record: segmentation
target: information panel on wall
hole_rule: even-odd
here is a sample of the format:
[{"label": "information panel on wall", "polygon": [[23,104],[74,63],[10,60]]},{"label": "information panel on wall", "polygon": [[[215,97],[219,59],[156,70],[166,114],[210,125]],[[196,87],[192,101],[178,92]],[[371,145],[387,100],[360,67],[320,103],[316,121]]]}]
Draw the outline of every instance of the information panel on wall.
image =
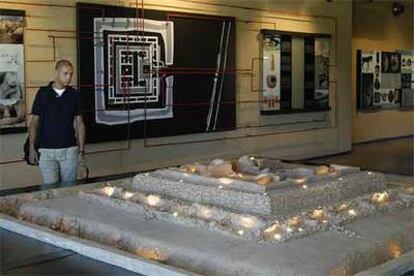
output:
[{"label": "information panel on wall", "polygon": [[399,51],[401,55],[401,107],[414,107],[414,51],[403,50]]},{"label": "information panel on wall", "polygon": [[414,93],[414,85],[412,81],[414,76],[414,51],[373,51],[357,50],[357,108],[360,110],[374,110],[383,108],[414,107],[413,99]]},{"label": "information panel on wall", "polygon": [[78,44],[79,86],[86,112],[85,116],[88,129],[87,138],[88,142],[97,142],[198,133],[234,129],[236,125],[235,82],[235,70],[235,18],[198,14],[180,13],[173,11],[164,11],[123,7],[77,3],[79,37]]},{"label": "information panel on wall", "polygon": [[0,9],[0,134],[6,134],[26,131],[25,112],[25,72],[24,49],[24,37],[25,11],[15,10]]},{"label": "information panel on wall", "polygon": [[261,66],[260,70],[261,80],[260,84],[261,98],[261,115],[267,115],[276,114],[282,112],[296,111],[300,112],[311,111],[321,111],[329,109],[329,70],[330,48],[330,35],[304,34],[297,34],[265,29],[261,31]]},{"label": "information panel on wall", "polygon": [[[263,40],[262,51],[262,85],[263,89],[262,93],[261,110],[264,111],[280,110],[281,88],[281,66],[278,64],[281,64],[281,37],[271,32],[262,31]],[[285,62],[287,60],[283,59]]]}]

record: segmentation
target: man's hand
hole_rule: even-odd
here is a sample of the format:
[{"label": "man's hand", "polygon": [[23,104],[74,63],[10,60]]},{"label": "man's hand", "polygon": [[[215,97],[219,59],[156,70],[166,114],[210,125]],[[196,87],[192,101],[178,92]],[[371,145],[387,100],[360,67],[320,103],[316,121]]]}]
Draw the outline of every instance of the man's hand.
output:
[{"label": "man's hand", "polygon": [[86,165],[85,152],[82,150],[81,149],[78,153],[78,165],[80,166],[84,166]]},{"label": "man's hand", "polygon": [[38,154],[34,148],[30,148],[29,153],[29,163],[36,165],[37,165],[39,160],[38,161],[39,157]]},{"label": "man's hand", "polygon": [[84,151],[79,151],[78,156],[78,172],[81,177],[81,179],[87,179],[89,176],[89,170],[86,164],[85,154]]}]

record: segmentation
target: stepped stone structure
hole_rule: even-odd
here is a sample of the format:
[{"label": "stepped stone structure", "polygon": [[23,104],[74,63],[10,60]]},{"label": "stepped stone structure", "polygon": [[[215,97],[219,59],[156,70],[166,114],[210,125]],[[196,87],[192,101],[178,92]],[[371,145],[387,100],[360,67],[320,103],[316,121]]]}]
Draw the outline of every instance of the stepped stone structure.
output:
[{"label": "stepped stone structure", "polygon": [[[414,192],[412,187],[390,187],[383,174],[364,171],[354,167],[332,165],[316,167],[245,156],[234,160],[214,160],[207,164],[197,163],[140,174],[120,183],[107,183],[64,190],[52,190],[0,198],[0,206],[3,219],[17,218],[21,221],[44,227],[58,233],[91,241],[150,260],[187,274],[196,273],[218,275],[250,274],[307,275],[346,274],[353,273],[372,267],[414,249],[414,240],[409,220],[413,218]],[[312,265],[313,254],[320,254]]]}]

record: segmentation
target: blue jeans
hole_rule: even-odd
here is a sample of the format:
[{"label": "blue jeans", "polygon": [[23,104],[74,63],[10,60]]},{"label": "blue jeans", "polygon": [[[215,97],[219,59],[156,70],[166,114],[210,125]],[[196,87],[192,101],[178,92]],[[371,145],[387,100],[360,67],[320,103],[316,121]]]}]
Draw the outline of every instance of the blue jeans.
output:
[{"label": "blue jeans", "polygon": [[78,151],[77,147],[71,147],[67,148],[55,149],[50,149],[40,148],[39,151],[40,153],[39,166],[44,180],[44,184],[67,183],[75,183],[77,178],[77,161]]}]

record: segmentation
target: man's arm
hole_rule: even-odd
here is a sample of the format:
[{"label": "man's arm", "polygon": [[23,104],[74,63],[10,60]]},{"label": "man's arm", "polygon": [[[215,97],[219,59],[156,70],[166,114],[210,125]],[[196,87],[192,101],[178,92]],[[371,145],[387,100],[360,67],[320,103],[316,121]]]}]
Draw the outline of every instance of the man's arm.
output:
[{"label": "man's arm", "polygon": [[84,154],[85,150],[84,145],[85,147],[85,127],[82,115],[77,115],[75,118],[76,133],[78,144],[79,153]]},{"label": "man's arm", "polygon": [[37,164],[38,162],[38,155],[35,148],[36,139],[38,130],[39,120],[39,116],[37,115],[33,115],[30,123],[29,130],[29,142],[30,146],[29,157],[29,162],[33,164]]}]

